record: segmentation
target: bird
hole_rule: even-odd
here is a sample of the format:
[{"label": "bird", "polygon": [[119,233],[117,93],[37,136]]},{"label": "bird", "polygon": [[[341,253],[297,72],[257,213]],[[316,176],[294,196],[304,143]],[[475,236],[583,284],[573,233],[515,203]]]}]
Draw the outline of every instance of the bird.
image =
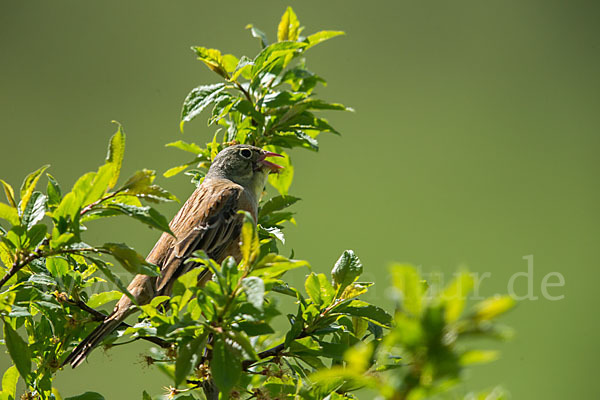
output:
[{"label": "bird", "polygon": [[[256,224],[260,197],[264,189],[269,173],[279,171],[282,167],[265,159],[269,157],[283,157],[280,155],[251,145],[237,144],[225,148],[216,155],[203,181],[190,196],[169,224],[170,229],[173,234],[163,233],[145,260],[160,267],[159,277],[139,274],[134,277],[127,289],[135,299],[138,305],[148,304],[155,296],[170,295],[173,284],[180,276],[200,264],[186,261],[194,251],[202,250],[212,259],[219,263],[229,256],[233,256],[238,263],[241,259],[239,238],[244,218],[238,211],[242,210],[250,213]],[[117,303],[111,314],[80,343],[76,347],[63,362],[63,366],[69,364],[74,368],[81,364],[95,347],[108,335],[114,331],[126,318],[136,310],[134,302],[124,294]],[[206,268],[199,279],[199,284],[203,285],[210,279],[211,273]]]}]

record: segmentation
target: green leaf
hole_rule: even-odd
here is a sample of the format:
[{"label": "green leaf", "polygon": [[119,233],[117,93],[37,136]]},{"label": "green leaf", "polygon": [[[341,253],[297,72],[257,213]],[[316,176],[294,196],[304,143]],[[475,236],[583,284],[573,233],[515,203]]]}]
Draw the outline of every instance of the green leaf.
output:
[{"label": "green leaf", "polygon": [[342,104],[336,103],[329,103],[322,100],[316,99],[311,98],[299,104],[305,105],[307,109],[320,110],[329,110],[350,111],[354,112],[354,109],[347,107]]},{"label": "green leaf", "polygon": [[55,221],[60,221],[62,217],[66,220],[70,219],[72,221],[76,220],[80,209],[82,204],[82,194],[71,191],[64,196],[59,204],[56,209],[52,212],[52,216]]},{"label": "green leaf", "polygon": [[156,228],[162,231],[172,234],[167,221],[165,217],[153,208],[147,206],[141,207],[119,203],[113,203],[100,206],[95,209],[95,213],[106,213],[107,216],[121,214],[129,216],[142,222],[151,227]]},{"label": "green leaf", "polygon": [[113,178],[115,166],[111,164],[106,164],[101,166],[96,173],[90,173],[83,176],[74,186],[73,191],[81,193],[82,205],[86,205],[98,201],[107,192],[110,180]]},{"label": "green leaf", "polygon": [[51,206],[55,206],[60,203],[62,199],[62,195],[60,186],[53,176],[47,173],[46,174],[48,181],[47,189],[48,203]]},{"label": "green leaf", "polygon": [[2,378],[2,400],[14,400],[16,397],[16,390],[19,374],[17,367],[13,365],[7,369]]},{"label": "green leaf", "polygon": [[460,355],[459,363],[464,366],[475,364],[482,364],[491,362],[497,360],[499,357],[499,352],[494,350],[469,350]]},{"label": "green leaf", "polygon": [[113,188],[116,184],[119,177],[124,156],[126,138],[120,123],[113,121],[117,124],[118,128],[117,132],[110,139],[106,161],[106,163],[112,166],[112,175],[108,183],[108,189]]},{"label": "green leaf", "polygon": [[284,41],[282,42],[274,43],[266,47],[255,57],[252,69],[252,79],[254,80],[258,75],[260,73],[270,68],[279,61],[293,54],[300,49],[306,47],[307,43],[288,41]]},{"label": "green leaf", "polygon": [[195,88],[189,93],[184,101],[181,116],[182,123],[181,126],[183,130],[183,124],[190,121],[200,114],[208,105],[214,102],[218,98],[220,93],[225,89],[225,83],[217,83],[219,84],[207,85],[202,85]]},{"label": "green leaf", "polygon": [[145,391],[144,390],[142,396],[143,396],[142,400],[152,400],[152,397]]},{"label": "green leaf", "polygon": [[368,288],[368,287],[372,285],[372,283],[365,284],[357,283],[352,283],[346,287],[340,296],[339,295],[340,299],[351,299],[367,292]]},{"label": "green leaf", "polygon": [[358,300],[354,300],[347,305],[335,310],[331,312],[341,313],[356,317],[360,317],[384,327],[391,327],[392,317],[384,309]]},{"label": "green leaf", "polygon": [[7,321],[4,321],[4,339],[10,356],[20,374],[26,382],[29,382],[28,377],[31,371],[31,354],[28,345],[10,325]]},{"label": "green leaf", "polygon": [[262,310],[264,300],[265,288],[263,280],[257,277],[249,277],[242,280],[242,286],[246,294],[248,302],[252,305],[259,310]]},{"label": "green leaf", "polygon": [[0,179],[0,183],[2,183],[7,200],[12,207],[17,208],[17,204],[15,200],[14,193],[14,191],[11,185],[4,181],[4,180]]},{"label": "green leaf", "polygon": [[269,45],[267,37],[265,33],[261,30],[255,27],[251,24],[247,24],[245,28],[251,30],[251,33],[253,37],[260,39],[262,49],[268,46]]},{"label": "green leaf", "polygon": [[239,61],[231,77],[231,81],[236,81],[239,76],[241,75],[248,79],[251,77],[251,70],[253,63],[252,59],[245,56],[242,56]]},{"label": "green leaf", "polygon": [[85,392],[83,394],[66,398],[63,400],[105,400],[103,396],[100,394],[96,392]]},{"label": "green leaf", "polygon": [[5,220],[7,221],[12,225],[19,225],[19,217],[17,209],[10,206],[4,203],[0,203],[0,218]]},{"label": "green leaf", "polygon": [[352,250],[345,250],[337,261],[331,272],[334,283],[340,288],[337,290],[342,290],[355,281],[363,272],[363,266],[359,259]]},{"label": "green leaf", "polygon": [[97,308],[109,302],[120,299],[122,297],[122,293],[119,291],[108,291],[106,292],[94,293],[86,303],[89,307],[93,308]]},{"label": "green leaf", "polygon": [[250,359],[255,360],[259,360],[258,356],[255,349],[246,332],[236,331],[229,331],[228,334],[230,335],[231,339],[241,346],[244,351]]},{"label": "green leaf", "polygon": [[240,237],[241,241],[240,249],[242,256],[242,258],[246,266],[250,265],[255,259],[258,255],[260,249],[258,236],[254,222],[253,218],[246,212],[240,212],[245,214],[245,218]]},{"label": "green leaf", "polygon": [[265,150],[277,153],[282,155],[284,157],[277,160],[277,164],[283,167],[283,169],[277,173],[270,174],[268,178],[269,183],[282,195],[287,195],[293,179],[294,173],[294,169],[292,165],[291,160],[288,154],[284,152],[280,149],[275,146],[269,146],[265,146]]},{"label": "green leaf", "polygon": [[21,187],[20,192],[20,199],[21,197],[20,208],[21,212],[23,212],[28,203],[30,198],[41,175],[50,165],[46,165],[33,172],[26,177]]},{"label": "green leaf", "polygon": [[320,306],[323,302],[321,296],[320,283],[316,273],[311,273],[305,281],[305,289],[311,300],[315,303]]},{"label": "green leaf", "polygon": [[302,316],[302,309],[299,305],[297,314],[294,316],[290,314],[288,317],[292,326],[286,334],[284,343],[285,347],[289,347],[296,338],[300,335],[304,328],[304,320]]},{"label": "green leaf", "polygon": [[288,196],[276,196],[266,201],[261,207],[258,214],[259,222],[261,218],[271,213],[285,209],[297,202],[300,198],[292,196],[286,195]]},{"label": "green leaf", "polygon": [[228,70],[232,69],[231,65],[233,64],[233,69],[238,60],[236,58],[234,63],[231,59],[232,55],[225,55],[224,57],[218,49],[207,48],[200,46],[191,47],[195,52],[199,60],[200,60],[210,69],[218,74],[224,78],[228,79],[229,77]]},{"label": "green leaf", "polygon": [[290,270],[302,267],[311,267],[307,261],[299,260],[291,260],[286,258],[286,257],[271,253],[261,259],[253,269],[250,275],[260,277],[265,280],[267,279],[276,278],[280,276],[284,273]]},{"label": "green leaf", "polygon": [[22,215],[22,224],[28,229],[43,219],[46,211],[46,205],[47,197],[40,192],[34,191],[31,196],[30,201],[28,202]]},{"label": "green leaf", "polygon": [[68,232],[66,233],[60,234],[59,236],[54,239],[53,238],[50,242],[50,246],[53,250],[54,249],[60,248],[68,244],[75,236],[73,233]]},{"label": "green leaf", "polygon": [[474,281],[473,276],[466,271],[461,271],[455,278],[444,290],[440,295],[441,299],[445,302],[445,318],[447,323],[455,322],[460,316],[464,308],[467,296],[473,287]]},{"label": "green leaf", "polygon": [[201,353],[203,350],[203,345],[206,339],[206,333],[200,336],[183,342],[178,348],[177,358],[175,364],[175,386],[178,387],[185,379],[195,367],[201,357]]},{"label": "green leaf", "polygon": [[391,269],[393,284],[401,296],[401,301],[402,311],[408,312],[414,316],[418,316],[421,314],[422,304],[422,299],[424,292],[424,287],[416,270],[413,266],[407,265],[394,265]]},{"label": "green leaf", "polygon": [[318,151],[319,147],[318,145],[318,141],[304,132],[300,130],[295,130],[293,131],[281,131],[273,134],[271,138],[270,143],[274,145],[286,148],[290,148],[301,147],[310,150],[314,151]]},{"label": "green leaf", "polygon": [[28,247],[33,249],[45,238],[47,231],[47,226],[44,224],[36,224],[29,229],[26,234],[28,241]]},{"label": "green leaf", "polygon": [[322,42],[337,36],[345,35],[345,32],[341,31],[320,31],[307,37],[306,40],[308,43],[307,49],[316,45]]},{"label": "green leaf", "polygon": [[142,169],[144,170],[137,171],[127,180],[119,190],[120,191],[126,191],[130,194],[135,194],[142,191],[147,187],[152,184],[155,178],[155,170]]},{"label": "green leaf", "polygon": [[493,319],[506,312],[514,307],[516,303],[512,297],[507,295],[503,296],[496,296],[486,299],[479,303],[475,305],[475,309],[474,318],[479,321],[488,321]]},{"label": "green leaf", "polygon": [[300,31],[300,24],[298,20],[296,15],[291,7],[288,7],[284,13],[279,24],[277,37],[279,42],[286,41],[294,41],[298,40],[299,35]]},{"label": "green leaf", "polygon": [[204,152],[203,151],[197,144],[193,143],[188,143],[182,140],[177,140],[179,141],[168,143],[164,146],[167,147],[172,147],[197,155],[198,155]]},{"label": "green leaf", "polygon": [[123,243],[105,243],[102,247],[110,252],[110,254],[118,260],[125,269],[133,274],[142,274],[152,276],[159,276],[159,271],[157,267],[145,260],[143,256],[135,251],[134,249]]},{"label": "green leaf", "polygon": [[241,360],[238,352],[231,348],[231,346],[226,343],[224,338],[220,335],[215,337],[215,341],[213,345],[213,350],[212,359],[210,365],[214,381],[220,392],[226,398],[229,393],[239,380],[242,371],[241,364]]},{"label": "green leaf", "polygon": [[108,264],[102,260],[97,258],[86,256],[85,258],[90,261],[95,265],[96,265],[109,281],[115,284],[119,290],[134,302],[135,305],[137,302],[130,292],[128,291],[127,286],[123,284],[123,283],[119,277],[113,273]]},{"label": "green leaf", "polygon": [[131,177],[127,181],[119,190],[119,192],[125,195],[130,195],[145,199],[149,201],[157,202],[160,201],[179,201],[176,197],[164,189],[157,185],[152,184],[155,178],[155,171],[144,169],[145,170],[138,171]]},{"label": "green leaf", "polygon": [[52,276],[59,279],[66,275],[69,269],[69,263],[63,258],[58,256],[46,258],[46,267]]},{"label": "green leaf", "polygon": [[192,163],[190,163],[179,166],[173,167],[164,172],[163,175],[164,177],[168,178],[176,175],[188,168],[191,164]]}]

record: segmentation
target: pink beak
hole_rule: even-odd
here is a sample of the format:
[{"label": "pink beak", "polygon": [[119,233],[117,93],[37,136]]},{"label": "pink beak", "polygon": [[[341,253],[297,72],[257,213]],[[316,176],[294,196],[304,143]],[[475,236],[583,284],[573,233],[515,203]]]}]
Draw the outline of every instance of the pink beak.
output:
[{"label": "pink beak", "polygon": [[264,151],[259,159],[259,163],[264,166],[270,169],[270,172],[279,172],[283,167],[269,161],[265,160],[265,158],[270,157],[283,157],[283,156],[277,153],[265,151]]}]

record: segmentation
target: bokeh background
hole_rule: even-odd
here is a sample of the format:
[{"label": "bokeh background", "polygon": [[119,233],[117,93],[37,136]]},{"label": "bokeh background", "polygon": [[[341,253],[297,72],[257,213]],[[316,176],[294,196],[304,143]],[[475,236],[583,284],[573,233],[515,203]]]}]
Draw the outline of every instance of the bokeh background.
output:
[{"label": "bokeh background", "polygon": [[[392,261],[411,262],[426,272],[438,271],[445,280],[461,265],[492,276],[482,282],[480,294],[506,293],[511,274],[528,269],[524,256],[534,255],[533,291],[538,301],[524,300],[503,320],[518,332],[513,342],[496,346],[503,351],[500,361],[473,369],[464,389],[482,389],[500,383],[509,389],[514,399],[597,398],[598,314],[599,199],[598,176],[600,141],[600,9],[596,1],[522,0],[486,1],[298,1],[212,2],[183,0],[172,2],[152,0],[85,2],[0,1],[0,176],[17,187],[25,175],[41,165],[51,163],[51,172],[67,190],[77,177],[103,163],[107,140],[114,131],[113,118],[122,123],[128,136],[124,174],[146,167],[162,172],[188,158],[163,144],[180,139],[202,143],[213,138],[203,119],[189,124],[183,137],[177,126],[183,96],[194,86],[215,81],[213,74],[194,58],[189,45],[214,47],[240,56],[257,54],[259,44],[243,27],[251,22],[273,37],[280,14],[292,4],[308,34],[323,29],[341,29],[348,33],[310,51],[308,68],[328,79],[328,86],[318,90],[323,98],[353,106],[358,112],[326,115],[344,136],[322,137],[320,153],[293,151],[297,177],[290,193],[304,198],[296,208],[298,225],[286,231],[297,257],[309,259],[316,271],[327,273],[343,249],[353,248],[366,266],[366,278],[378,282],[368,300],[386,304],[387,268]],[[119,347],[105,354],[98,349],[85,366],[59,374],[56,385],[66,397],[88,390],[102,392],[108,399],[139,399],[143,388],[156,395],[170,382],[157,371],[142,366],[139,355],[148,347],[141,342],[129,349]],[[125,241],[147,253],[159,234],[123,218],[100,224],[85,238],[90,242]],[[557,302],[543,299],[540,287],[545,274],[558,271],[566,278],[564,287],[549,288],[550,294],[565,297]],[[184,200],[193,189],[186,176],[179,176],[158,182]],[[525,279],[517,279],[516,292],[523,295],[528,290]],[[160,209],[170,218],[179,206],[167,205]],[[0,357],[2,370],[9,364],[6,354]]]}]

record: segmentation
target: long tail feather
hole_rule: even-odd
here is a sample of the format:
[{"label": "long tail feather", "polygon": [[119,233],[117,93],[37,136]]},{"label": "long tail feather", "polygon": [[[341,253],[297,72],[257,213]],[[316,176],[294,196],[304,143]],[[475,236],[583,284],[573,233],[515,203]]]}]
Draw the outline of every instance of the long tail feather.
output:
[{"label": "long tail feather", "polygon": [[70,364],[72,368],[74,368],[81,364],[91,352],[104,338],[115,330],[119,326],[122,321],[114,315],[104,321],[81,342],[71,353],[65,360],[62,365]]}]

